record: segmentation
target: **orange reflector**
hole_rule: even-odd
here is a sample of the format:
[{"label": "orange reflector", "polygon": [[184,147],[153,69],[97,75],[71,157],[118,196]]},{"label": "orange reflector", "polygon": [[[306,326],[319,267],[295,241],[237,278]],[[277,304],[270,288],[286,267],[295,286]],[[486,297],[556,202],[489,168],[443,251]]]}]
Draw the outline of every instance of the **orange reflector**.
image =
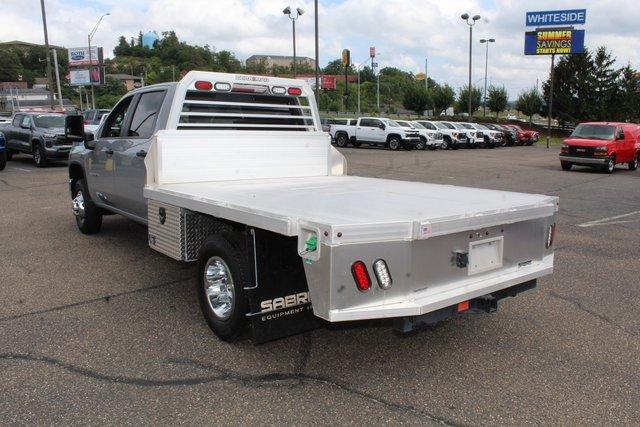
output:
[{"label": "orange reflector", "polygon": [[458,303],[457,307],[457,311],[460,312],[466,311],[469,310],[470,306],[470,303],[467,299],[467,301],[465,301]]}]

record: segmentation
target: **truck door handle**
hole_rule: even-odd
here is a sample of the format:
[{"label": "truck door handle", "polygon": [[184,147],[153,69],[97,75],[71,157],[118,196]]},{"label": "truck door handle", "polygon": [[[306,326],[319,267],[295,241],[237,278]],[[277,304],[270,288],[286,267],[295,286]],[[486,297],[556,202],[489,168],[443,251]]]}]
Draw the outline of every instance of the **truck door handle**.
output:
[{"label": "truck door handle", "polygon": [[113,155],[114,153],[115,152],[111,149],[107,149],[106,151],[105,149],[105,154],[109,155]]},{"label": "truck door handle", "polygon": [[147,152],[145,150],[141,150],[136,153],[136,156],[144,158],[145,156],[146,158]]}]

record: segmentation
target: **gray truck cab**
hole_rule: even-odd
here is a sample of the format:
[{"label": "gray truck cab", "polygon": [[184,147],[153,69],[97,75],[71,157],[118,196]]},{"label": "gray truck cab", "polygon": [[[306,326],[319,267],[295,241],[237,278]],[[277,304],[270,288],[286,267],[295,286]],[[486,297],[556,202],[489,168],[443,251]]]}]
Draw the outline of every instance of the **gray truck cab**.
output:
[{"label": "gray truck cab", "polygon": [[175,89],[175,82],[149,86],[129,92],[118,102],[100,127],[92,134],[87,134],[85,142],[74,145],[69,156],[69,171],[72,196],[75,197],[73,188],[78,180],[84,180],[85,189],[93,203],[100,208],[123,215],[142,223],[147,223],[147,208],[143,193],[145,170],[144,160],[155,132],[165,128]]}]

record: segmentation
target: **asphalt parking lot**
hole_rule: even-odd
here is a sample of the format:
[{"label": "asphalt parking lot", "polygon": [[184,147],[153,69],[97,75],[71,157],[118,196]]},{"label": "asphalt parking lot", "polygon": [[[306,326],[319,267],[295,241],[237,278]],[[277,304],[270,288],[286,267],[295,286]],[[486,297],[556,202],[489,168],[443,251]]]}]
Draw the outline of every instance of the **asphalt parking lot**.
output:
[{"label": "asphalt parking lot", "polygon": [[453,319],[409,336],[396,336],[389,327],[367,325],[322,329],[258,346],[245,342],[229,344],[216,340],[201,317],[194,290],[195,268],[175,262],[147,248],[146,229],[117,216],[106,217],[101,234],[88,237],[77,232],[70,208],[65,163],[37,170],[26,156],[17,156],[0,177],[0,424],[176,424],[383,424],[640,424],[640,171],[632,172],[620,166],[613,176],[583,168],[563,173],[557,160],[557,150],[534,146],[483,150],[396,152],[378,149],[344,149],[350,174],[557,195],[560,199],[555,275],[541,280],[537,289],[504,301],[496,314]]}]

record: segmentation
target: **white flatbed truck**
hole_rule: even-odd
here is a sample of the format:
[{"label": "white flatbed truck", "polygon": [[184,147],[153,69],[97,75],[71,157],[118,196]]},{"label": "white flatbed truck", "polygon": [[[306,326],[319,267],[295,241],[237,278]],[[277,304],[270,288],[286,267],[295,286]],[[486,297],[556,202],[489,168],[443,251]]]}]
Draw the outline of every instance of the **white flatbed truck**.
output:
[{"label": "white flatbed truck", "polygon": [[345,158],[332,146],[329,135],[323,132],[311,87],[301,80],[190,71],[176,86],[163,124],[152,137],[146,155],[143,195],[146,200],[150,247],[180,261],[198,261],[198,293],[205,318],[219,338],[230,340],[245,336],[249,329],[257,343],[315,328],[322,322],[339,322],[391,318],[396,329],[405,332],[459,313],[493,312],[498,300],[535,287],[538,278],[552,273],[557,197],[352,176],[347,175]]}]

